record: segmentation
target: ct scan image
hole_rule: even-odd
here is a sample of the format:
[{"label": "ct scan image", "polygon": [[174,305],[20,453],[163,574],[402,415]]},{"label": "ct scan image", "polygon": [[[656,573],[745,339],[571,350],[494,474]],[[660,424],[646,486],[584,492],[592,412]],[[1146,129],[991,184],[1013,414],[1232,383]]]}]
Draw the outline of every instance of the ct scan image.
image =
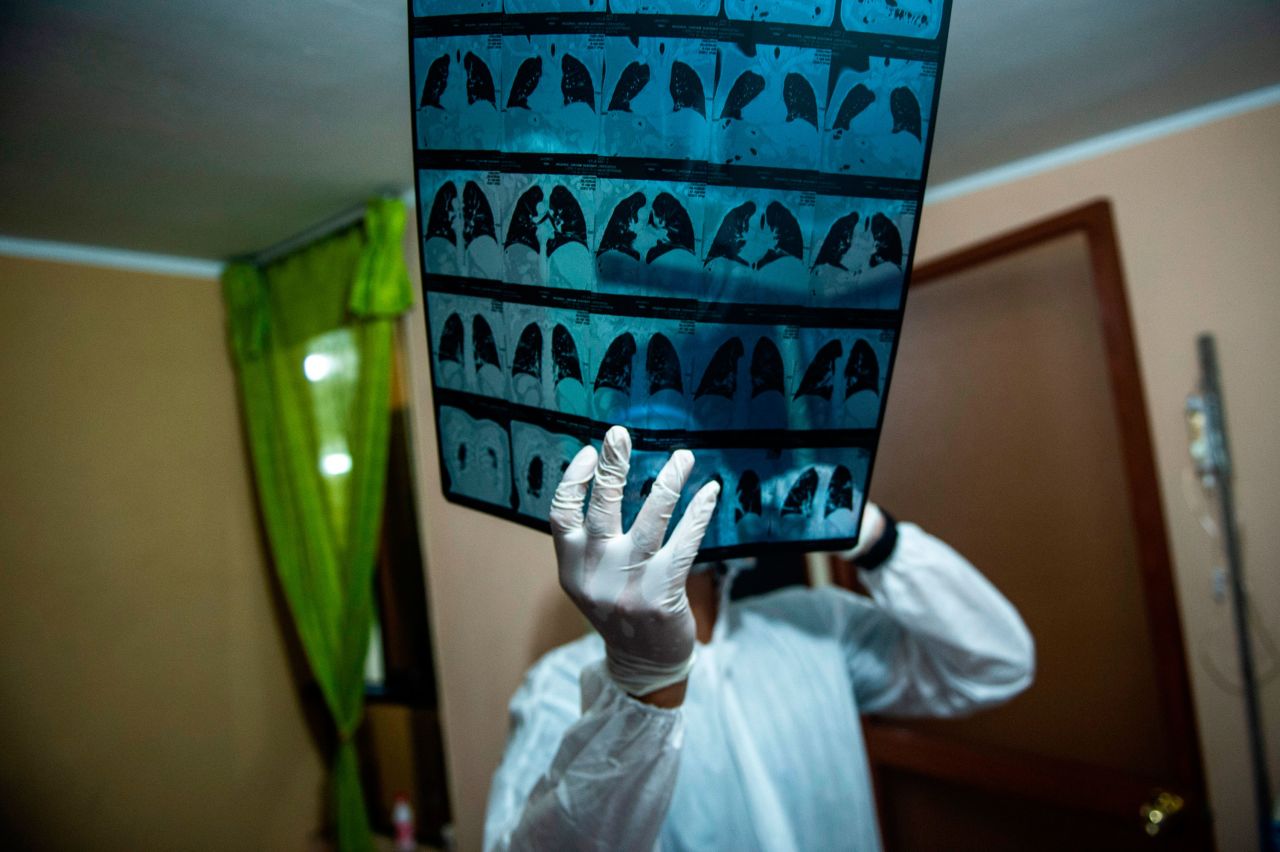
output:
[{"label": "ct scan image", "polygon": [[814,230],[815,196],[807,193],[719,186],[708,186],[703,204],[704,219],[702,267],[710,279],[692,279],[701,289],[701,296],[719,301],[806,304],[812,302],[811,286],[806,265],[811,237]]},{"label": "ct scan image", "polygon": [[788,426],[794,429],[873,429],[878,425],[893,338],[892,332],[798,328],[783,341],[782,352],[788,366]]},{"label": "ct scan image", "polygon": [[442,405],[439,410],[439,437],[446,493],[457,495],[512,509],[511,464],[510,438],[506,428],[493,420],[473,417],[461,409]]},{"label": "ct scan image", "polygon": [[832,60],[835,81],[825,113],[822,137],[822,171],[846,175],[919,179],[923,169],[937,72],[934,63],[859,54],[836,54]]},{"label": "ct scan image", "polygon": [[824,126],[829,69],[823,52],[815,48],[787,46],[720,44],[720,79],[713,105],[711,161],[731,166],[763,166],[798,169],[817,169],[821,162],[821,130]]},{"label": "ct scan image", "polygon": [[863,507],[869,455],[864,449],[833,449],[829,450],[795,450],[787,454],[788,467],[785,473],[774,477],[764,485],[766,503],[772,520],[771,534],[776,540],[804,539],[818,540],[845,539],[857,535],[856,527]]},{"label": "ct scan image", "polygon": [[595,176],[505,173],[502,177],[504,279],[507,283],[569,288],[585,292],[594,289],[594,267],[591,248],[595,243]]},{"label": "ct scan image", "polygon": [[581,315],[573,311],[550,309],[539,306],[506,303],[504,311],[507,327],[507,338],[513,344],[510,366],[510,401],[517,404],[573,416],[590,415],[589,379],[593,376],[590,325],[581,322]]},{"label": "ct scan image", "polygon": [[785,331],[778,327],[701,323],[697,326],[696,341],[690,345],[694,381],[690,386],[691,428],[700,430],[759,429],[785,429],[788,425],[788,408],[786,403],[787,373],[780,343]]},{"label": "ct scan image", "polygon": [[762,485],[780,472],[784,452],[777,450],[755,449],[711,449],[695,451],[696,463],[678,509],[681,513],[696,492],[708,482],[714,480],[721,485],[720,497],[704,538],[704,547],[711,548],[730,544],[767,542],[771,539],[773,523],[772,515],[763,499]]},{"label": "ct scan image", "polygon": [[709,113],[714,92],[717,56],[716,46],[701,39],[609,37],[605,39],[601,153],[612,156],[707,160],[710,140]]},{"label": "ct scan image", "polygon": [[503,122],[498,100],[501,91],[502,53],[500,40],[487,37],[416,38],[413,45],[414,55],[418,147],[425,149],[501,149]]},{"label": "ct scan image", "polygon": [[442,387],[502,400],[509,397],[507,371],[509,362],[506,339],[507,328],[502,311],[495,310],[492,301],[444,293],[429,293],[428,298],[429,328],[436,382]]},{"label": "ct scan image", "polygon": [[578,436],[555,433],[539,426],[519,421],[512,421],[510,429],[517,501],[516,510],[532,519],[543,520],[548,519],[552,499],[565,469],[584,443]]},{"label": "ct scan image", "polygon": [[915,202],[820,195],[815,203],[813,239],[810,243],[808,259],[810,287],[815,302],[861,308],[896,310],[901,302],[914,219]]},{"label": "ct scan image", "polygon": [[639,425],[645,413],[636,393],[638,344],[637,337],[642,337],[634,318],[613,316],[594,316],[591,323],[592,336],[601,348],[595,360],[596,365],[595,376],[591,384],[591,416],[595,421],[610,423],[632,423]]},{"label": "ct scan image", "polygon": [[654,431],[684,431],[690,428],[690,396],[688,392],[693,378],[692,355],[697,345],[687,323],[677,320],[646,318],[634,321],[637,349],[633,387],[633,401],[639,409],[639,425]]},{"label": "ct scan image", "polygon": [[819,0],[759,0],[724,0],[724,7],[727,17],[732,20],[743,20],[816,26],[827,26],[833,23],[836,3],[831,0],[824,2]]},{"label": "ct scan image", "polygon": [[848,31],[932,39],[939,35],[944,3],[933,0],[844,0],[841,10],[841,25]]},{"label": "ct scan image", "polygon": [[504,274],[502,247],[505,224],[501,217],[504,199],[499,172],[423,171],[420,176],[424,199],[419,219],[423,232],[422,238],[424,266],[428,272],[481,279],[501,280]]},{"label": "ct scan image", "polygon": [[600,127],[601,94],[604,52],[597,37],[583,34],[564,33],[556,35],[508,35],[503,37],[503,81],[502,105],[504,124],[504,149],[510,152],[596,154]]},{"label": "ct scan image", "polygon": [[704,287],[709,276],[704,263],[704,185],[665,181],[638,181],[615,179],[599,179],[596,191],[596,245],[595,250],[596,286],[602,292],[693,298],[705,295]]}]

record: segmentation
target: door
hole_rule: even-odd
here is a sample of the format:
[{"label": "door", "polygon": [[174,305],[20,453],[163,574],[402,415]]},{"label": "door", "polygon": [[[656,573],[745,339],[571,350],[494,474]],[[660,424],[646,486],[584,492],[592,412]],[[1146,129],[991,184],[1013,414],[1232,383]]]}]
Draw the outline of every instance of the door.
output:
[{"label": "door", "polygon": [[916,268],[870,495],[898,517],[918,522],[968,556],[1019,608],[1037,642],[1035,685],[1008,705],[967,719],[942,721],[867,720],[865,730],[876,779],[887,850],[1204,849],[1211,845],[1198,746],[1145,409],[1109,205],[1100,201]]}]

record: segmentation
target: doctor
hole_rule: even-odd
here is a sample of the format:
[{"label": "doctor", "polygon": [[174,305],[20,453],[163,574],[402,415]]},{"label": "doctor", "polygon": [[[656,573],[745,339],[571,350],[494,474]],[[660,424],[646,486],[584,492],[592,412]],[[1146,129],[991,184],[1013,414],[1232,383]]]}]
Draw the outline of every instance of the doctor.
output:
[{"label": "doctor", "polygon": [[727,581],[717,590],[714,570],[690,570],[717,499],[720,485],[711,481],[696,494],[665,545],[662,540],[695,458],[682,449],[668,459],[629,532],[621,529],[620,506],[629,465],[630,437],[618,426],[606,434],[601,453],[586,445],[568,466],[552,503],[551,517],[561,585],[597,631],[551,652],[532,667],[510,704],[511,729],[504,757],[491,788],[485,830],[486,850],[875,850],[881,848],[859,715],[956,716],[1007,701],[1031,684],[1035,657],[1031,637],[1012,605],[959,554],[912,524],[897,524],[872,504],[866,508],[859,547],[850,554],[871,599],[837,588],[792,588],[729,604]]}]

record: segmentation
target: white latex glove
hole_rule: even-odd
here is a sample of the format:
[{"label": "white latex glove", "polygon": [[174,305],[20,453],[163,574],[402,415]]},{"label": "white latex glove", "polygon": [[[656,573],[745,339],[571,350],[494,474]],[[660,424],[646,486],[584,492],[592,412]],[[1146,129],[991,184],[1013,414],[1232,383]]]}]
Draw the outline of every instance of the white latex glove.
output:
[{"label": "white latex glove", "polygon": [[[622,531],[620,506],[629,466],[631,443],[628,431],[616,425],[605,435],[602,454],[589,445],[581,450],[566,469],[551,505],[550,520],[556,549],[561,586],[605,640],[608,673],[626,693],[642,696],[685,679],[692,667],[696,628],[686,595],[685,582],[715,506],[720,485],[710,481],[699,490],[665,546],[662,541],[695,459],[688,450],[676,450],[662,469],[628,533]],[[584,524],[583,509],[589,484],[593,484]]]}]

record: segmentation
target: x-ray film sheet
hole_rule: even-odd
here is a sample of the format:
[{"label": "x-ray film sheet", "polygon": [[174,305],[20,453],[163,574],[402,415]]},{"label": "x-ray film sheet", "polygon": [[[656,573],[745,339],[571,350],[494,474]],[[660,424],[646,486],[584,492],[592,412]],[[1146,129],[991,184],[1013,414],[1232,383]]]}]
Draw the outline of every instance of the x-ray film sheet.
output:
[{"label": "x-ray film sheet", "polygon": [[851,546],[856,537],[879,434],[901,324],[934,125],[950,8],[948,0],[838,0],[832,3],[736,0],[410,0],[410,49],[421,254],[444,489],[451,500],[545,530],[551,496],[572,453],[617,422],[631,429],[635,451],[622,511],[633,518],[666,456],[679,446],[694,449],[699,461],[685,501],[703,481],[719,480],[723,497],[702,548],[707,559],[772,548],[813,549]]}]

